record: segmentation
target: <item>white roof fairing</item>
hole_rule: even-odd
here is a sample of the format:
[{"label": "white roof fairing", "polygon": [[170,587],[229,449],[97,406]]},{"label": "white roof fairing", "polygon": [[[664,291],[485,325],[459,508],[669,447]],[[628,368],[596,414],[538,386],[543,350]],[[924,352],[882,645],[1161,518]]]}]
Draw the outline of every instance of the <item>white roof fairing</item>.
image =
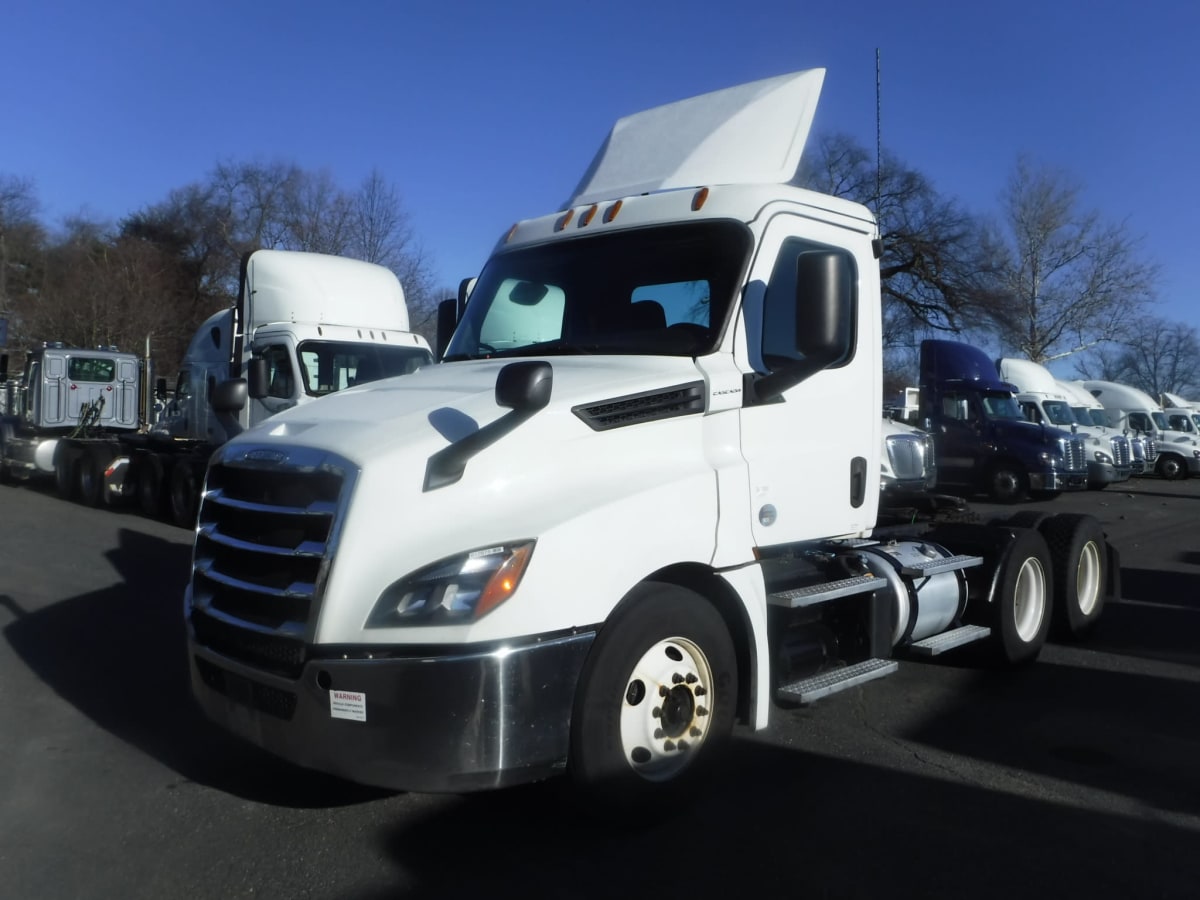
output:
[{"label": "white roof fairing", "polygon": [[717,184],[786,184],[794,178],[811,127],[826,70],[810,69],[727,88],[632,114],[617,121],[566,206],[570,207],[664,189]]}]

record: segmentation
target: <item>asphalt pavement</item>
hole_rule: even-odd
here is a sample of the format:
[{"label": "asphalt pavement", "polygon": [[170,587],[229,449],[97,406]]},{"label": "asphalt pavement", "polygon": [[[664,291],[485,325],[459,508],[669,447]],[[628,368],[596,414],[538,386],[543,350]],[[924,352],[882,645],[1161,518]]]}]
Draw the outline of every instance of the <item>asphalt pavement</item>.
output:
[{"label": "asphalt pavement", "polygon": [[[464,797],[385,793],[290,767],[217,731],[200,717],[188,695],[180,603],[190,560],[190,532],[128,513],[82,508],[36,488],[0,486],[0,894],[7,898],[418,898],[917,897],[1191,898],[1200,894],[1200,479],[1169,483],[1153,478],[1019,508],[1096,514],[1121,555],[1122,590],[1086,643],[1048,645],[1036,663],[1016,671],[989,668],[966,648],[932,663],[903,662],[898,674],[800,709],[774,712],[770,729],[737,737],[721,764],[687,802],[644,819],[601,824],[586,818],[556,783]],[[977,504],[985,518],[1015,509]]]}]

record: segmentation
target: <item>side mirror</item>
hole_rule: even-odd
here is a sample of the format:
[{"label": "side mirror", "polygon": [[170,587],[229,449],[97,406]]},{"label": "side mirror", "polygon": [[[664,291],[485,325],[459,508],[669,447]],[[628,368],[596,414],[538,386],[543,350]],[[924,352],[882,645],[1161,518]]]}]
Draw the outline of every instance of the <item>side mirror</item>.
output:
[{"label": "side mirror", "polygon": [[231,379],[222,382],[215,386],[212,393],[211,403],[214,410],[220,412],[236,413],[245,408],[247,400],[247,383],[245,379]]},{"label": "side mirror", "polygon": [[[247,391],[250,398],[261,399],[268,396],[269,386],[269,371],[266,359],[261,357],[253,357],[250,362],[247,369]],[[243,407],[239,406],[239,410]]]},{"label": "side mirror", "polygon": [[553,373],[550,364],[544,361],[524,361],[506,365],[498,375],[495,388],[495,397],[497,405],[522,413],[529,414],[545,408],[551,397],[553,381]]},{"label": "side mirror", "polygon": [[459,316],[459,301],[452,298],[441,301],[438,305],[437,312],[436,357],[439,361],[443,358],[449,342],[457,325]]},{"label": "side mirror", "polygon": [[769,401],[819,371],[847,358],[851,352],[854,322],[854,295],[855,275],[853,261],[846,254],[834,251],[810,251],[799,254],[797,262],[793,344],[799,358],[753,383],[753,392],[756,402]]},{"label": "side mirror", "polygon": [[795,337],[796,347],[807,359],[820,360],[823,366],[837,362],[848,353],[851,341],[853,277],[851,261],[845,254],[825,251],[813,251],[800,254],[797,261]]}]

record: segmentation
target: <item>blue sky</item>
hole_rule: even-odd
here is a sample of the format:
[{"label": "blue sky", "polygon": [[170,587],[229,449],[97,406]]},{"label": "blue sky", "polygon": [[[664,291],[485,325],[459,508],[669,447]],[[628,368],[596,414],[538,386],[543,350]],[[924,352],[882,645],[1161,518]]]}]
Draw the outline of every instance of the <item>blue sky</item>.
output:
[{"label": "blue sky", "polygon": [[1200,5],[1192,0],[979,3],[860,0],[856,3],[703,0],[428,2],[173,2],[6,0],[0,74],[6,97],[0,119],[0,172],[33,179],[47,225],[78,212],[115,219],[165,198],[169,190],[204,178],[219,160],[293,161],[307,169],[325,169],[350,189],[376,167],[399,191],[441,286],[477,272],[497,238],[517,219],[554,210],[565,200],[616,117],[736,83],[812,67],[828,69],[814,131],[849,133],[870,148],[875,143],[875,51],[881,50],[884,147],[976,212],[991,213],[1019,152],[1065,170],[1084,186],[1084,204],[1142,237],[1146,254],[1162,265],[1159,316],[1200,327],[1192,267],[1200,177]]}]

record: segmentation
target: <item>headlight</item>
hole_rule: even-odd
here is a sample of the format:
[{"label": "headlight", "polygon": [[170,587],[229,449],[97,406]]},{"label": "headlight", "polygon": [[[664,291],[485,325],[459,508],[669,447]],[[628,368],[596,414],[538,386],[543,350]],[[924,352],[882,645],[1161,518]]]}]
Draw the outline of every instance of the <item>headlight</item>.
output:
[{"label": "headlight", "polygon": [[1062,457],[1058,454],[1047,451],[1042,451],[1039,456],[1040,461],[1051,466],[1059,466],[1062,462]]},{"label": "headlight", "polygon": [[463,623],[479,619],[510,597],[515,591],[532,555],[534,540],[474,550],[439,561],[406,576],[384,590],[367,620],[366,627],[391,627],[411,625],[439,625]]},{"label": "headlight", "polygon": [[1095,460],[1103,464],[1112,464],[1112,458],[1107,454],[1101,451],[1096,451],[1094,454]]}]

